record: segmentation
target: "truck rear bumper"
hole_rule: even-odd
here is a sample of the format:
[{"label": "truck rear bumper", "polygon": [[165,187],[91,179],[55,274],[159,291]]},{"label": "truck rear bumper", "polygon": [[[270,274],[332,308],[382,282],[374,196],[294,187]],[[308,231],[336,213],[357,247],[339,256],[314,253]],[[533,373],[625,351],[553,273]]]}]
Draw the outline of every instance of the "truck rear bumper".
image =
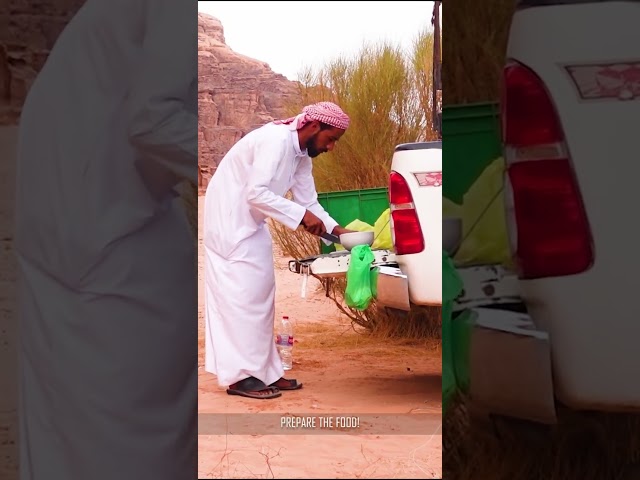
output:
[{"label": "truck rear bumper", "polygon": [[393,308],[405,311],[409,311],[411,308],[409,297],[409,284],[407,275],[404,274],[400,268],[390,265],[383,265],[378,267],[378,274],[376,303],[384,307]]},{"label": "truck rear bumper", "polygon": [[473,308],[467,321],[470,330],[468,351],[469,391],[472,402],[482,410],[496,414],[514,417],[547,424],[556,423],[556,416],[550,347],[548,333],[536,329],[529,315],[507,311],[485,308]]}]

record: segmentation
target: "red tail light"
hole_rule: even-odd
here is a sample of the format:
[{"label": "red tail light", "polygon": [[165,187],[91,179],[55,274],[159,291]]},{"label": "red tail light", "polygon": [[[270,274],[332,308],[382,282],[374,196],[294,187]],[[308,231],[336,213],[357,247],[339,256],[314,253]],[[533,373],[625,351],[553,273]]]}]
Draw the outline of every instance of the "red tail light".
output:
[{"label": "red tail light", "polygon": [[396,172],[390,173],[390,185],[389,190],[391,209],[391,217],[393,222],[394,242],[396,253],[402,255],[419,253],[423,251],[425,246],[422,231],[409,186],[403,176]]},{"label": "red tail light", "polygon": [[501,119],[507,169],[507,183],[511,190],[512,210],[511,214],[512,234],[516,236],[516,256],[521,278],[535,278],[570,275],[580,273],[591,267],[594,258],[590,228],[560,122],[553,103],[542,80],[531,70],[516,62],[505,67]]}]

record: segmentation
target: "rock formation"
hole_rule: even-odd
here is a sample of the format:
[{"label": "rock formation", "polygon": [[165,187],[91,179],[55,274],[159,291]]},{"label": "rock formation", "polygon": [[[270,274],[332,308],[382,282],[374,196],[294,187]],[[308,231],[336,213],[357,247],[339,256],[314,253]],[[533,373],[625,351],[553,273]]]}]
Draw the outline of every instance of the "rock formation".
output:
[{"label": "rock formation", "polygon": [[[198,13],[199,123],[200,178],[199,183],[201,191],[205,188],[218,163],[231,146],[246,133],[276,118],[287,117],[287,103],[298,95],[297,84],[278,74],[274,73],[266,63],[235,52],[225,44],[223,26],[219,20],[209,15]],[[8,9],[0,14],[0,23],[7,28],[0,29],[0,125],[17,123],[26,94],[37,74],[44,64],[58,36],[68,22],[82,5],[85,0],[61,0],[57,2],[48,1],[35,3],[25,0],[9,0]]]},{"label": "rock formation", "polygon": [[201,191],[205,189],[219,162],[232,145],[250,131],[276,118],[283,118],[288,115],[287,106],[289,101],[294,100],[298,94],[297,84],[278,74],[274,73],[266,63],[248,57],[235,52],[228,47],[225,42],[223,26],[219,20],[211,16],[198,13],[199,113],[199,165],[200,169],[199,186]]},{"label": "rock formation", "polygon": [[82,5],[85,0],[32,1],[28,0],[8,0],[0,13],[0,84],[0,125],[12,124],[16,123],[27,92],[37,73],[43,66],[57,38],[68,22]]}]

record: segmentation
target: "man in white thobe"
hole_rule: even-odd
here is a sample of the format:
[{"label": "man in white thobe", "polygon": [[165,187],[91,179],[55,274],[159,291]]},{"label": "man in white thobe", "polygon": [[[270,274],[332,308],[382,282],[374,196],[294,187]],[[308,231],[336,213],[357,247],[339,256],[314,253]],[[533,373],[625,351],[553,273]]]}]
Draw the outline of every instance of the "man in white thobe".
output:
[{"label": "man in white thobe", "polygon": [[21,117],[17,161],[16,247],[20,288],[19,315],[20,343],[20,479],[25,480],[135,480],[142,479],[191,480],[197,477],[197,279],[195,242],[185,212],[175,195],[174,186],[184,178],[196,182],[197,150],[197,8],[179,0],[88,0],[62,32],[28,94]]},{"label": "man in white thobe", "polygon": [[[281,396],[280,390],[300,389],[301,383],[283,377],[284,371],[273,338],[275,307],[275,278],[272,240],[266,221],[269,217],[295,231],[301,225],[313,234],[318,235],[328,232],[338,235],[349,231],[339,226],[318,203],[312,171],[312,158],[332,149],[348,127],[349,118],[338,106],[330,102],[321,102],[304,108],[301,114],[288,120],[269,123],[249,133],[233,146],[220,163],[206,191],[203,235],[206,254],[205,276],[206,308],[205,370],[216,375],[220,386],[229,386],[226,393],[261,399]],[[293,202],[284,196],[289,190],[293,193]]]}]

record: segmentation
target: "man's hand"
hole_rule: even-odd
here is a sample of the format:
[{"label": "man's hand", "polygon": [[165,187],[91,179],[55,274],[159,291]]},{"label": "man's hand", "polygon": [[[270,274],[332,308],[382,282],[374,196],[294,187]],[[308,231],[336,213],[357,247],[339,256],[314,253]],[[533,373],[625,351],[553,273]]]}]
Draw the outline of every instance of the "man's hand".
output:
[{"label": "man's hand", "polygon": [[301,223],[308,232],[314,235],[319,236],[324,233],[326,233],[326,228],[323,222],[314,214],[308,210],[307,210],[301,222]]},{"label": "man's hand", "polygon": [[347,229],[340,226],[336,226],[333,230],[332,233],[333,235],[340,236],[341,234],[348,233],[353,233],[357,231]]}]

